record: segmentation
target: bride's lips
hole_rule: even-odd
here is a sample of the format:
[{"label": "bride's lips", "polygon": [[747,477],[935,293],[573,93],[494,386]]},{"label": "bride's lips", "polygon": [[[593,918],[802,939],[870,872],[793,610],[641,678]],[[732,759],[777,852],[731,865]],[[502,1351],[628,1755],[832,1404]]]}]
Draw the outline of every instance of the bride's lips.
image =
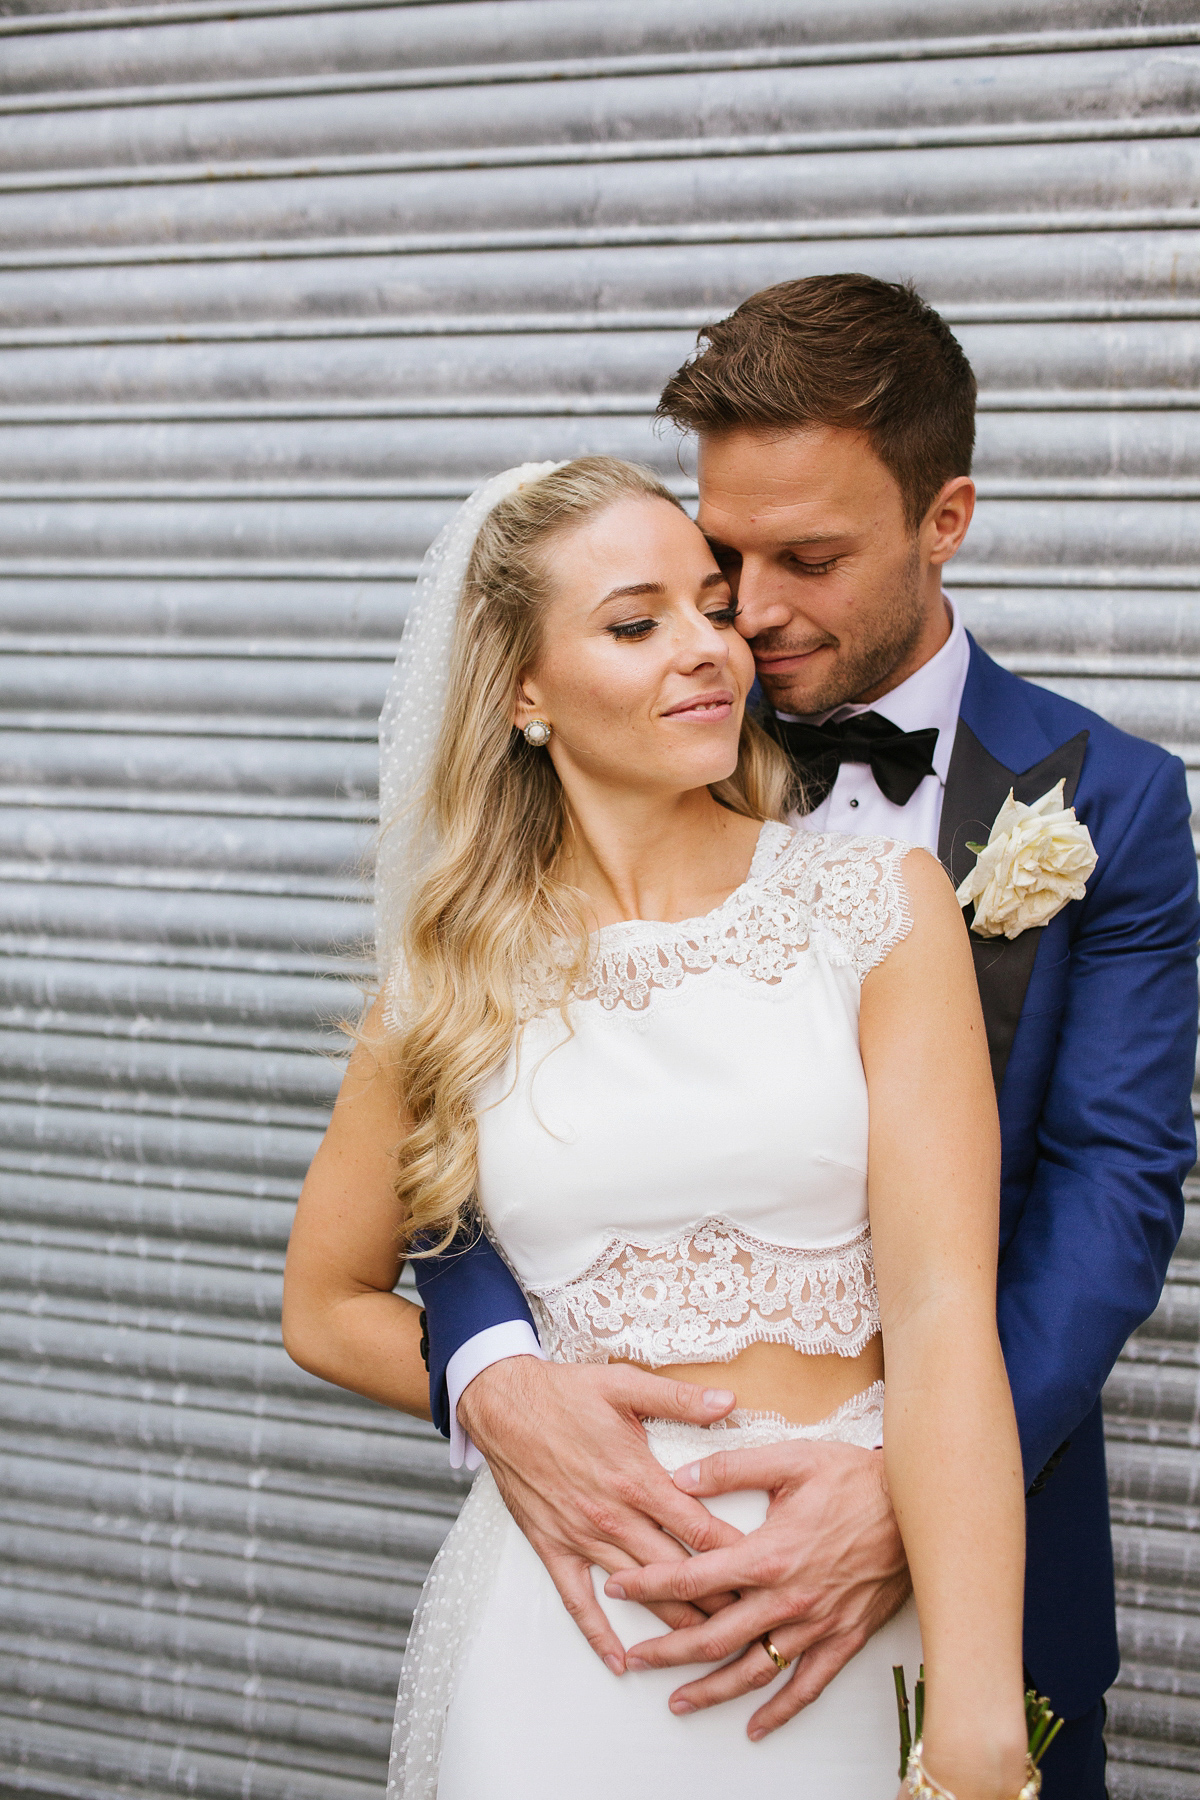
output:
[{"label": "bride's lips", "polygon": [[667,718],[694,720],[701,722],[722,722],[730,716],[734,700],[733,694],[727,690],[720,690],[710,693],[693,696],[665,711],[661,716]]}]

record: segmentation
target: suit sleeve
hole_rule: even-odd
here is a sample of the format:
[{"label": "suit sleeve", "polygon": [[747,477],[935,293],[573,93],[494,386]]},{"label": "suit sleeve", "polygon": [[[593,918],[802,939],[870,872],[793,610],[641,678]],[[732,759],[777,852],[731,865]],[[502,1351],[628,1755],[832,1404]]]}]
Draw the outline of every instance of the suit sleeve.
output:
[{"label": "suit sleeve", "polygon": [[1053,1015],[1022,1016],[1005,1084],[1020,1083],[1042,1040],[1052,1061],[1038,1118],[1034,1159],[1023,1212],[1001,1256],[997,1311],[1021,1437],[1027,1487],[1089,1414],[1129,1335],[1156,1307],[1183,1220],[1182,1184],[1197,1155],[1191,1101],[1197,1038],[1196,948],[1200,922],[1190,808],[1182,765],[1174,758],[1159,764],[1145,786],[1106,805],[1100,863],[1074,924],[1057,1042]]},{"label": "suit sleeve", "polygon": [[537,1338],[532,1316],[520,1286],[488,1238],[474,1226],[465,1228],[443,1254],[435,1257],[414,1257],[412,1265],[416,1282],[426,1312],[431,1409],[434,1424],[444,1436],[451,1437],[451,1423],[446,1381],[446,1370],[454,1354],[476,1336],[496,1326],[515,1322],[526,1323]]}]

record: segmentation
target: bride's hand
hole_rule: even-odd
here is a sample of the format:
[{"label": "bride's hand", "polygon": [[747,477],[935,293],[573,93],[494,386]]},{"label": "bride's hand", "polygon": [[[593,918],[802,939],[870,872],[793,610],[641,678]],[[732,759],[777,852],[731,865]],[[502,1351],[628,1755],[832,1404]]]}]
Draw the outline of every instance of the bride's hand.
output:
[{"label": "bride's hand", "polygon": [[716,1704],[773,1683],[779,1671],[760,1641],[766,1632],[780,1655],[794,1663],[790,1677],[749,1720],[748,1735],[760,1738],[808,1706],[876,1630],[896,1612],[911,1591],[904,1551],[885,1484],[880,1453],[836,1443],[792,1440],[762,1449],[720,1453],[677,1471],[674,1480],[692,1494],[709,1496],[740,1489],[767,1489],[771,1497],[766,1521],[733,1546],[691,1558],[623,1572],[607,1584],[607,1592],[646,1604],[669,1599],[698,1604],[709,1590],[738,1590],[740,1599],[702,1622],[630,1648],[629,1667],[660,1667],[737,1658],[674,1692],[670,1708],[680,1715]]},{"label": "bride's hand", "polygon": [[[595,1596],[590,1565],[614,1572],[739,1542],[742,1533],[715,1518],[699,1501],[683,1493],[649,1451],[642,1420],[654,1416],[709,1426],[733,1409],[736,1395],[660,1377],[625,1365],[565,1366],[514,1356],[489,1366],[466,1387],[459,1402],[459,1419],[487,1461],[510,1512],[545,1565],[567,1609],[589,1643],[615,1674],[625,1671],[625,1651]],[[649,1608],[667,1624],[681,1628],[702,1619],[727,1597],[710,1595],[701,1608],[668,1597]]]}]

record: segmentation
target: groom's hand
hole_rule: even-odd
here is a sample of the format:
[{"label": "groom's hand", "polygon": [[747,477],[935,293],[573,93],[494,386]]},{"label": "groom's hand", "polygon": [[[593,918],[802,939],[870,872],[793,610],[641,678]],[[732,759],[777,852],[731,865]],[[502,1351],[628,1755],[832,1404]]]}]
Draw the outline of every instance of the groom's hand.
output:
[{"label": "groom's hand", "polygon": [[779,1672],[759,1640],[767,1632],[781,1657],[795,1661],[790,1678],[749,1721],[748,1735],[761,1738],[810,1704],[875,1631],[898,1610],[911,1590],[906,1559],[884,1479],[881,1453],[837,1443],[793,1440],[763,1449],[720,1453],[676,1471],[675,1483],[688,1494],[710,1497],[740,1489],[766,1489],[770,1496],[766,1522],[731,1546],[680,1561],[622,1571],[607,1583],[608,1594],[648,1604],[669,1599],[701,1605],[709,1591],[737,1590],[741,1598],[707,1619],[631,1648],[628,1667],[660,1667],[735,1658],[719,1669],[676,1690],[669,1703],[679,1715],[714,1705],[771,1683]]},{"label": "groom's hand", "polygon": [[[564,1366],[527,1357],[511,1357],[489,1366],[466,1387],[459,1401],[458,1419],[486,1459],[511,1514],[547,1568],[565,1606],[589,1643],[615,1674],[625,1671],[625,1652],[594,1593],[591,1564],[613,1572],[646,1563],[656,1564],[737,1542],[742,1535],[680,1489],[649,1451],[642,1420],[654,1416],[710,1426],[734,1407],[736,1395],[654,1375],[625,1365]],[[667,1624],[681,1628],[698,1621],[726,1597],[715,1595],[698,1608],[672,1599],[650,1607]]]}]

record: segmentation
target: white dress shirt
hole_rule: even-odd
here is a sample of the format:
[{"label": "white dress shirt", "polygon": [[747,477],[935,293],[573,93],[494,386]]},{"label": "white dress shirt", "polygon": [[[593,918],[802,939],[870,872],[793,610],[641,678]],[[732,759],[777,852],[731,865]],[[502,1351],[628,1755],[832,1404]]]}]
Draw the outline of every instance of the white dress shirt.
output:
[{"label": "white dress shirt", "polygon": [[[822,724],[873,711],[907,732],[935,726],[939,734],[933,753],[934,774],[924,777],[904,807],[887,800],[877,787],[868,763],[842,763],[832,790],[811,813],[791,819],[792,824],[816,832],[842,832],[857,835],[883,835],[926,848],[936,856],[944,791],[969,664],[970,645],[959,617],[947,599],[953,625],[948,640],[934,656],[905,681],[873,704],[848,704],[824,714],[805,717],[805,722]],[[449,1361],[446,1374],[451,1428],[451,1465],[474,1470],[482,1464],[480,1454],[457,1420],[458,1401],[468,1384],[490,1364],[518,1354],[546,1359],[532,1326],[526,1321],[510,1321],[487,1329],[465,1342]]]}]

